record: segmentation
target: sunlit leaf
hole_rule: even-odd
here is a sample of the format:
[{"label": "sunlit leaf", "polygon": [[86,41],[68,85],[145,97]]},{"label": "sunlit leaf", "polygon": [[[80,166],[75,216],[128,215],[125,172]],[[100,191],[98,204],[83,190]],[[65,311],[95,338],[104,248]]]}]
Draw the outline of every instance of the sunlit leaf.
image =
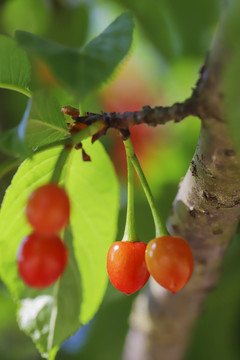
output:
[{"label": "sunlit leaf", "polygon": [[[36,154],[33,158],[25,161],[19,168],[5,196],[0,213],[0,253],[5,255],[0,257],[0,276],[14,296],[22,302],[19,311],[19,322],[21,326],[34,340],[42,354],[49,355],[49,359],[54,359],[56,350],[64,340],[77,330],[80,323],[88,322],[96,311],[102,300],[106,288],[107,280],[105,265],[107,250],[116,235],[118,203],[118,194],[116,178],[111,164],[100,143],[92,144],[88,141],[84,143],[84,148],[91,157],[92,162],[84,163],[81,158],[81,151],[73,150],[62,172],[61,183],[65,185],[70,197],[72,206],[70,224],[71,229],[66,238],[70,255],[68,267],[63,277],[54,286],[41,291],[36,291],[26,287],[19,278],[17,271],[16,260],[17,250],[21,241],[31,230],[25,219],[24,209],[29,194],[37,187],[49,181],[61,149],[59,147]],[[74,256],[71,249],[73,244]]]},{"label": "sunlit leaf", "polygon": [[118,203],[118,197],[117,182],[110,161],[107,161],[106,156],[103,152],[99,143],[93,146],[89,145],[83,148],[91,157],[92,162],[84,162],[80,161],[81,153],[75,153],[71,160],[71,165],[72,169],[68,177],[67,187],[72,201],[72,206],[71,225],[76,258],[78,262],[82,279],[83,297],[80,320],[84,323],[88,322],[95,313],[96,303],[99,305],[105,290],[107,282],[106,273],[106,256],[108,249],[116,234]]}]

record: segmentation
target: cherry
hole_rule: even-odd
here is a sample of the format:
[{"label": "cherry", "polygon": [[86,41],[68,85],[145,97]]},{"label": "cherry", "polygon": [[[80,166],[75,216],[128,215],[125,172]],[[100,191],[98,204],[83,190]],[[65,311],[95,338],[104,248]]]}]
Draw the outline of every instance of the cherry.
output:
[{"label": "cherry", "polygon": [[163,236],[154,239],[149,242],[146,249],[146,264],[151,276],[162,286],[173,293],[175,293],[184,287],[190,278],[193,270],[193,262],[194,264],[193,255],[191,249],[187,242],[183,239],[179,237],[167,236]]},{"label": "cherry", "polygon": [[36,189],[31,195],[27,203],[26,210],[26,215],[29,222],[37,232],[44,234],[55,234],[65,226],[66,226],[69,220],[70,210],[70,204],[68,196],[63,188],[54,183],[49,183]]},{"label": "cherry", "polygon": [[145,261],[145,257],[146,243],[142,242],[118,241],[113,243],[109,249],[107,257],[107,270],[110,280],[115,287],[122,292],[127,294],[131,294],[137,291],[143,287],[147,281],[149,277],[149,273],[147,269]]},{"label": "cherry", "polygon": [[33,233],[23,239],[17,257],[17,261],[19,274],[22,279],[28,286],[40,289],[47,287],[54,283],[62,274],[67,264],[68,254],[66,247],[59,237],[55,235],[51,236],[48,236],[36,233]]}]

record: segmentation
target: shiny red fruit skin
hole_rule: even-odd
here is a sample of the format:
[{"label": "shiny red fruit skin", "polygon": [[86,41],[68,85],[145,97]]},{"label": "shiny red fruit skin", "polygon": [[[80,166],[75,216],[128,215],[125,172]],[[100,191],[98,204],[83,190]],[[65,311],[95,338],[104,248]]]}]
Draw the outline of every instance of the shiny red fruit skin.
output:
[{"label": "shiny red fruit skin", "polygon": [[19,250],[17,257],[18,272],[25,284],[36,289],[41,289],[52,285],[62,274],[67,264],[68,256],[67,248],[58,236],[54,235],[48,236],[36,233],[33,233],[24,238]]},{"label": "shiny red fruit skin", "polygon": [[142,242],[118,241],[113,243],[109,249],[107,257],[107,270],[110,280],[115,287],[120,291],[128,295],[133,293],[141,289],[146,283],[149,277],[149,273],[146,266],[145,259],[145,255],[146,243]]},{"label": "shiny red fruit skin", "polygon": [[70,204],[68,196],[63,188],[54,183],[49,183],[36,189],[31,195],[27,203],[26,209],[26,213],[27,219],[34,229],[38,232],[44,234],[55,234],[68,224],[69,220],[70,212]]},{"label": "shiny red fruit skin", "polygon": [[186,241],[180,237],[164,236],[152,240],[147,244],[145,259],[146,257],[146,264],[151,276],[163,287],[173,293],[175,293],[183,288],[190,279],[193,269],[194,261],[192,252],[190,247]]}]

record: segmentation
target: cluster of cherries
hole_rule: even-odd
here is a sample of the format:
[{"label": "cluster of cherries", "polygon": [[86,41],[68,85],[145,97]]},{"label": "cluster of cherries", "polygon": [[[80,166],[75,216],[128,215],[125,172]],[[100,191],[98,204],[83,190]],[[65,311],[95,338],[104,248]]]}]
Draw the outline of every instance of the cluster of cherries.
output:
[{"label": "cluster of cherries", "polygon": [[[41,289],[52,285],[63,273],[67,264],[68,256],[67,248],[58,235],[58,233],[69,223],[70,209],[70,204],[68,196],[63,188],[54,183],[49,183],[36,189],[31,195],[28,200],[26,208],[26,218],[33,228],[33,232],[28,236],[23,239],[18,253],[17,260],[19,274],[24,282],[29,286],[37,289]],[[186,241],[180,237],[166,236],[162,236],[152,240],[147,244],[143,242],[135,241],[118,241],[112,244],[108,252],[107,259],[107,269],[110,280],[115,287],[122,292],[127,294],[131,294],[141,289],[146,283],[151,275],[161,286],[174,293],[183,288],[190,278],[193,270],[193,255],[190,247]]]},{"label": "cluster of cherries", "polygon": [[33,232],[22,240],[17,257],[18,272],[24,283],[33,288],[40,289],[50,286],[62,275],[66,267],[68,259],[68,252],[66,246],[60,238],[58,234],[69,222],[70,210],[70,202],[68,196],[63,188],[54,183],[49,183],[36,189],[29,198],[26,207],[26,216],[28,221],[33,228]]},{"label": "cluster of cherries", "polygon": [[175,293],[183,288],[190,278],[193,270],[193,255],[190,246],[183,238],[171,236],[162,236],[152,240],[147,244],[143,242],[120,241],[113,243],[108,252],[107,259],[107,269],[110,280],[115,287],[122,292],[129,295],[139,290],[145,285],[148,280],[150,275],[163,287],[173,293]]}]

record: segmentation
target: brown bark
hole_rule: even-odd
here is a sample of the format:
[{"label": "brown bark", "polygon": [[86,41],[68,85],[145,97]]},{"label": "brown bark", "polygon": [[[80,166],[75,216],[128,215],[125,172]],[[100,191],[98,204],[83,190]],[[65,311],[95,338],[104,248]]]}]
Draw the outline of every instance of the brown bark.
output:
[{"label": "brown bark", "polygon": [[[68,106],[63,107],[62,110],[65,114],[72,116],[76,123],[81,123],[89,125],[96,122],[100,120],[104,120],[106,124],[106,131],[101,135],[105,135],[108,128],[111,128],[119,130],[128,130],[130,126],[134,126],[142,124],[145,124],[149,126],[155,127],[158,125],[163,125],[170,121],[174,120],[175,122],[179,122],[185,118],[190,115],[199,116],[198,109],[196,102],[197,96],[197,88],[193,90],[193,95],[182,103],[176,103],[171,106],[157,106],[153,108],[149,106],[145,106],[139,111],[120,113],[113,112],[109,113],[102,112],[102,114],[87,113],[85,116],[74,116],[73,114],[79,110]],[[81,127],[78,131],[82,130]]]},{"label": "brown bark", "polygon": [[229,132],[227,120],[224,115],[224,87],[222,79],[222,73],[228,61],[226,57],[228,50],[219,34],[216,39],[210,56],[202,72],[201,80],[197,83],[197,89],[194,94],[197,99],[197,112],[202,120],[202,127],[195,154],[185,177],[181,183],[173,207],[169,223],[169,229],[171,233],[185,238],[190,244],[194,252],[195,266],[193,275],[190,281],[183,290],[174,295],[162,289],[152,279],[147,290],[139,295],[135,303],[130,320],[130,330],[127,337],[124,356],[124,360],[182,360],[192,332],[193,326],[201,311],[203,303],[208,293],[216,284],[219,278],[224,254],[236,230],[240,215],[240,160]]}]

